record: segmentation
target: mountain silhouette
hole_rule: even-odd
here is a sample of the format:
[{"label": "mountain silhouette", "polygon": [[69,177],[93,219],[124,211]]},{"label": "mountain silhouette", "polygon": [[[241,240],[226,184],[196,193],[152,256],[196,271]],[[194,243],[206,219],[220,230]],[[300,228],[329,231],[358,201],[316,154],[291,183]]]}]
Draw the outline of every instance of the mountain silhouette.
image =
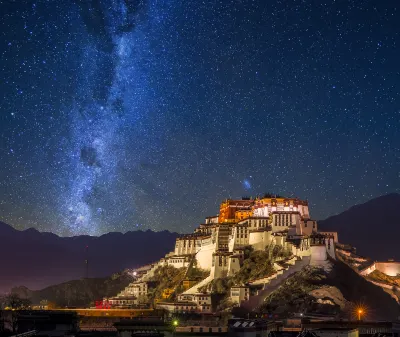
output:
[{"label": "mountain silhouette", "polygon": [[[86,236],[60,237],[52,233],[38,231],[32,228],[22,231],[17,230],[0,221],[0,254],[2,262],[0,274],[0,292],[8,291],[13,287],[22,285],[34,290],[40,289],[55,284],[86,277],[85,259],[89,260],[88,278],[105,277],[127,268],[132,268],[145,264],[157,261],[167,253],[173,250],[177,233],[144,231],[136,231],[124,233],[112,232],[98,237]],[[319,229],[337,231],[340,243],[347,243],[357,248],[358,253],[372,258],[376,260],[386,260],[390,258],[400,260],[400,250],[397,245],[400,234],[400,194],[395,193],[379,197],[362,204],[354,206],[342,213],[318,222]]]},{"label": "mountain silhouette", "polygon": [[349,244],[356,247],[358,254],[370,257],[375,260],[384,260],[391,259],[400,260],[400,250],[398,247],[398,242],[400,235],[400,194],[394,193],[373,199],[365,203],[354,206],[339,214],[318,222],[319,230],[330,230],[338,232],[339,242]]},{"label": "mountain silhouette", "polygon": [[132,231],[124,234],[113,232],[97,237],[91,236],[60,237],[52,233],[38,231],[32,228],[22,231],[17,230],[0,221],[0,255],[2,261],[0,275],[0,293],[8,291],[13,287],[23,285],[31,289],[41,289],[50,285],[86,277],[86,266],[85,261],[88,257],[88,277],[105,277],[127,268],[132,268],[149,263],[155,262],[173,249],[178,234],[165,231],[157,232],[149,231]]}]

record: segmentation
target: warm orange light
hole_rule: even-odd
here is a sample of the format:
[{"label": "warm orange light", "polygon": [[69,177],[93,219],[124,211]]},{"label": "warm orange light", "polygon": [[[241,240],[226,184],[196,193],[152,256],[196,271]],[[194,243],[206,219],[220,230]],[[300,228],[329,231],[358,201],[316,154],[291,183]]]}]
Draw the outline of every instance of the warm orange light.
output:
[{"label": "warm orange light", "polygon": [[363,314],[364,316],[364,312],[363,307],[360,307],[356,308],[357,317],[359,321],[361,320],[362,316]]}]

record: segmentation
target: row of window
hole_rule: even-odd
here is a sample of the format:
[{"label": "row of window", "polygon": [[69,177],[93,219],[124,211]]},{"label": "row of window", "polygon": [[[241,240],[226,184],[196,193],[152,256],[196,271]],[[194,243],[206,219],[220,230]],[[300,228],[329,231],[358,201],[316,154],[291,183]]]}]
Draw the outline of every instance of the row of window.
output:
[{"label": "row of window", "polygon": [[117,304],[135,304],[134,301],[135,300],[113,300],[109,302],[112,302],[110,303]]},{"label": "row of window", "polygon": [[275,225],[278,226],[288,226],[292,224],[292,221],[291,214],[278,214],[280,215],[275,215]]},{"label": "row of window", "polygon": [[[315,229],[316,227],[315,223],[312,223],[313,228]],[[307,222],[305,222],[305,227],[307,227]]]},{"label": "row of window", "polygon": [[[174,309],[177,311],[181,311],[188,310],[194,311],[197,309],[191,306],[190,307],[188,306],[184,307],[186,306],[178,306]],[[210,305],[203,305],[201,306],[203,311],[206,310],[210,310]]]},{"label": "row of window", "polygon": [[[203,327],[199,327],[198,333],[199,332],[203,332]],[[208,332],[211,332],[209,333],[213,332],[213,328],[209,327],[208,330]],[[191,332],[195,332],[194,328],[192,326],[190,329]],[[222,328],[220,327],[216,329],[218,329],[218,332],[222,332]],[[215,333],[215,328],[214,331]]]},{"label": "row of window", "polygon": [[[220,256],[219,259],[219,265],[220,267],[225,266],[227,266],[227,258],[224,256]],[[215,259],[212,259],[212,266],[216,265],[215,264]]]},{"label": "row of window", "polygon": [[146,294],[146,290],[143,289],[143,290],[128,289],[128,293],[131,294],[140,294],[138,295],[142,294]]},{"label": "row of window", "polygon": [[183,263],[184,261],[184,259],[173,259],[168,261],[170,262],[168,263]]},{"label": "row of window", "polygon": [[226,266],[227,264],[227,258],[225,257],[220,256],[219,259],[219,266],[223,266],[222,265]]}]

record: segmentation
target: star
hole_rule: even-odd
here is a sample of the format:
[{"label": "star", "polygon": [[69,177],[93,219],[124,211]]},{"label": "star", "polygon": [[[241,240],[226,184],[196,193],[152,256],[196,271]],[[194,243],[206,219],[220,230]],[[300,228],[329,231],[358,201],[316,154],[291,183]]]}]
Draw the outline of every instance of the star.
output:
[{"label": "star", "polygon": [[307,199],[316,219],[323,219],[376,196],[400,190],[399,170],[400,98],[398,87],[400,18],[399,11],[385,2],[360,6],[341,2],[333,6],[299,6],[293,0],[239,2],[229,7],[224,1],[183,3],[174,1],[98,1],[3,2],[0,23],[2,29],[1,74],[1,107],[0,196],[0,220],[11,224],[18,229],[33,227],[63,235],[100,235],[109,231],[164,230],[190,232],[209,215],[219,213],[219,203],[227,198],[239,198],[250,191],[253,196],[270,193]]}]

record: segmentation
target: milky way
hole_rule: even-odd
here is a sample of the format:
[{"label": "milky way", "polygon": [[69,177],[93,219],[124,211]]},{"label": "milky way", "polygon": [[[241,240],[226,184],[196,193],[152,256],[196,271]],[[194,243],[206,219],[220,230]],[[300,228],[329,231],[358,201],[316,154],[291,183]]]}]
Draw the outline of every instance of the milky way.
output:
[{"label": "milky way", "polygon": [[121,1],[35,1],[1,2],[1,86],[0,219],[20,229],[31,227],[64,235],[90,234],[141,229],[191,231],[204,217],[215,214],[222,198],[252,196],[269,192],[309,199],[313,216],[320,219],[377,196],[400,190],[400,157],[399,12],[393,2],[382,1],[378,3],[349,1],[315,4],[293,1]]},{"label": "milky way", "polygon": [[[69,113],[71,120],[71,145],[67,154],[70,159],[67,163],[70,167],[64,171],[69,172],[66,178],[66,187],[60,195],[61,207],[64,217],[64,225],[73,233],[83,233],[96,234],[99,230],[99,224],[106,219],[111,222],[114,215],[112,209],[119,213],[119,208],[125,205],[124,198],[126,194],[116,192],[117,171],[126,154],[124,150],[128,135],[123,128],[136,128],[136,121],[140,118],[142,101],[141,93],[146,91],[146,74],[140,66],[144,57],[143,52],[147,47],[140,30],[148,28],[142,23],[141,14],[147,9],[138,7],[128,8],[126,4],[113,2],[109,8],[104,9],[105,4],[81,2],[81,17],[85,18],[85,27],[89,35],[88,45],[83,48],[81,59],[82,70],[73,107]],[[133,157],[139,155],[132,152]],[[136,212],[132,206],[131,211]]]}]

